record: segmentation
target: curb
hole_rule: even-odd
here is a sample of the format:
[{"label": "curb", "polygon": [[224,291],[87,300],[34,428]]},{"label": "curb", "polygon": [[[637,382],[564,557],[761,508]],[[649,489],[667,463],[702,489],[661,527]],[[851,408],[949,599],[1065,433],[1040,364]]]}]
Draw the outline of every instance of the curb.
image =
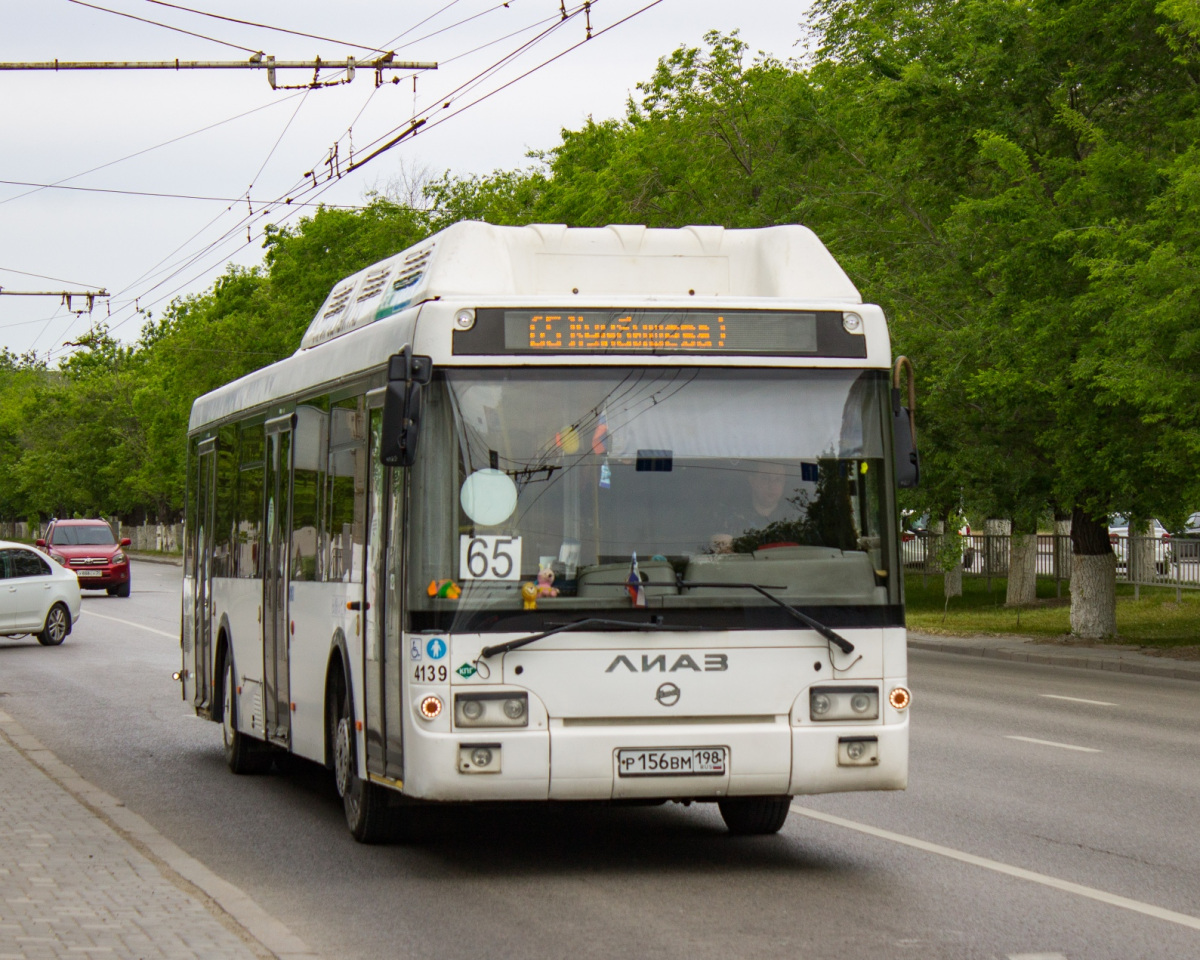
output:
[{"label": "curb", "polygon": [[907,647],[914,649],[1026,663],[1196,681],[1200,681],[1200,664],[1138,654],[1105,651],[1100,655],[1093,649],[1089,657],[1088,650],[1074,651],[1058,650],[1039,644],[1030,644],[1032,651],[1013,646],[1014,641],[986,644],[951,638],[944,641],[925,637],[914,638],[910,635]]},{"label": "curb", "polygon": [[126,550],[127,555],[133,560],[138,561],[165,565],[182,566],[182,557],[178,557],[170,555],[156,554],[145,554],[132,551]]},{"label": "curb", "polygon": [[321,960],[320,956],[239,888],[220,877],[161,834],[141,816],[128,809],[123,802],[86,781],[31,735],[10,714],[0,711],[0,733],[22,758],[40,771],[151,862],[166,879],[202,903],[223,925],[237,933],[250,945],[279,960]]}]

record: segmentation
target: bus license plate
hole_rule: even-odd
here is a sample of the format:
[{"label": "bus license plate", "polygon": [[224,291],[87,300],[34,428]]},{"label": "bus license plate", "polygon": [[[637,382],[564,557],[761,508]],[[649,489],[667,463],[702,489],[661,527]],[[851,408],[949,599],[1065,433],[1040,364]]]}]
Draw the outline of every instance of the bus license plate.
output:
[{"label": "bus license plate", "polygon": [[672,749],[618,749],[618,772],[621,777],[724,775],[726,771],[726,752],[724,747]]},{"label": "bus license plate", "polygon": [[78,570],[76,572],[78,577],[99,577],[103,575],[103,571],[95,570]]}]

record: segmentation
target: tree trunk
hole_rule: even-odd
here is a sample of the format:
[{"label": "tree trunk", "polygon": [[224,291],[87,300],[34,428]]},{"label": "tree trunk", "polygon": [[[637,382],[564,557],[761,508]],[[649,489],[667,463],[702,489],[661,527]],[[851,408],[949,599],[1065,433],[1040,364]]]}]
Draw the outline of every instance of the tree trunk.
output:
[{"label": "tree trunk", "polygon": [[1072,513],[1072,531],[1073,557],[1071,583],[1071,628],[1073,634],[1085,639],[1100,639],[1116,636],[1116,567],[1108,536],[1107,525],[1077,507]]},{"label": "tree trunk", "polygon": [[985,570],[992,576],[1007,576],[1009,562],[1010,548],[1011,520],[991,518],[985,521],[985,536],[986,563]]},{"label": "tree trunk", "polygon": [[1060,515],[1056,514],[1054,527],[1055,531],[1054,553],[1055,577],[1070,580],[1072,568],[1071,519],[1069,515]]},{"label": "tree trunk", "polygon": [[1125,549],[1128,581],[1136,583],[1153,583],[1156,573],[1155,542],[1152,537],[1152,526],[1149,521],[1129,519]]},{"label": "tree trunk", "polygon": [[963,590],[963,565],[960,563],[944,573],[944,596],[946,599],[962,596]]},{"label": "tree trunk", "polygon": [[1021,606],[1033,603],[1036,599],[1036,580],[1037,538],[1036,534],[1020,534],[1014,533],[1011,537],[1011,545],[1006,597],[1006,606]]}]

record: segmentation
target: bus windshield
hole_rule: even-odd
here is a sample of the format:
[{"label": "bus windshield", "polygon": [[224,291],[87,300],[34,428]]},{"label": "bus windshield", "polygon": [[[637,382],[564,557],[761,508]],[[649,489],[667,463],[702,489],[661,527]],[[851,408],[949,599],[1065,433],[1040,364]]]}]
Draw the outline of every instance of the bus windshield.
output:
[{"label": "bus windshield", "polygon": [[884,611],[900,610],[886,373],[860,370],[571,367],[443,370],[427,388],[418,459],[411,471],[407,574],[411,625],[414,629],[497,631],[530,629],[587,616],[644,620],[728,628],[794,628],[795,620],[744,584],[757,583],[791,605],[809,608],[832,625],[885,625]]}]

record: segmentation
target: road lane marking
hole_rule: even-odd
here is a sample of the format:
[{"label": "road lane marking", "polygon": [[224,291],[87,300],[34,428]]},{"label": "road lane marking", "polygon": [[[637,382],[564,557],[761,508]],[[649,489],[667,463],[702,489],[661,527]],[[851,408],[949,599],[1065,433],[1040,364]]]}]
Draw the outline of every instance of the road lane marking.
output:
[{"label": "road lane marking", "polygon": [[1184,914],[1080,884],[975,855],[944,846],[839,817],[793,803],[790,810],[808,818],[848,829],[1006,875],[1045,886],[1193,929],[1200,930],[1200,918]]},{"label": "road lane marking", "polygon": [[177,633],[171,633],[152,628],[139,623],[96,613],[89,609],[85,614],[89,617],[94,617],[138,628],[165,637],[176,640],[180,639]]},{"label": "road lane marking", "polygon": [[1079,752],[1096,753],[1103,752],[1097,749],[1026,737],[1011,735],[1007,735],[1003,738],[1017,741],[1077,751]]},{"label": "road lane marking", "polygon": [[1041,697],[1067,701],[1084,704],[1108,706],[1119,706],[1115,703],[1088,699],[1059,695],[1047,694],[1040,694]]}]

